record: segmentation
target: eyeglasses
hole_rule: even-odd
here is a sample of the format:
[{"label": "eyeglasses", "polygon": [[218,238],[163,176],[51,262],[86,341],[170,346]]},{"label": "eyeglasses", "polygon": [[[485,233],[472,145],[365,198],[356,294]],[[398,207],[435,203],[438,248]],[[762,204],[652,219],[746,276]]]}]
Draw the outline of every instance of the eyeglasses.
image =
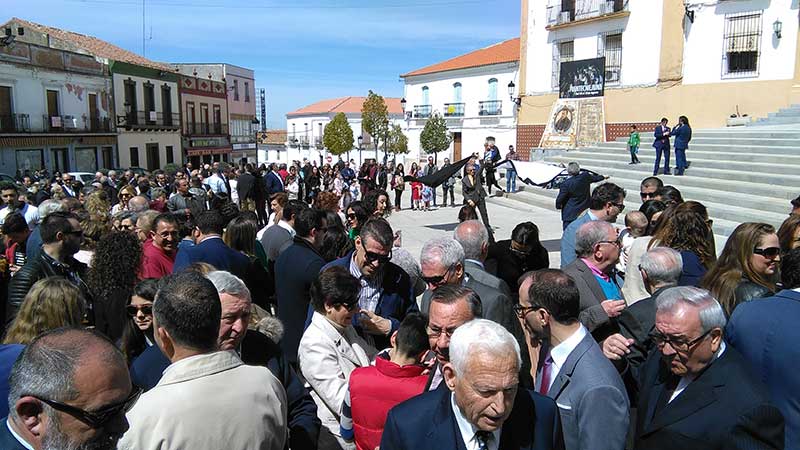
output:
[{"label": "eyeglasses", "polygon": [[689,352],[692,347],[709,335],[709,333],[714,329],[712,328],[697,338],[689,341],[681,338],[673,338],[665,335],[657,331],[653,331],[650,335],[651,339],[659,349],[663,348],[665,344],[669,344],[675,351],[685,353]]},{"label": "eyeglasses", "polygon": [[134,226],[132,225],[124,225],[120,224],[117,228],[121,231],[130,230],[134,229]]},{"label": "eyeglasses", "polygon": [[541,306],[537,305],[528,306],[524,306],[520,304],[513,305],[513,309],[516,314],[519,318],[519,319],[524,320],[527,315],[532,312],[542,308]]},{"label": "eyeglasses", "polygon": [[384,264],[388,263],[391,259],[392,254],[391,249],[387,255],[383,255],[368,251],[363,240],[362,239],[361,245],[365,253],[365,258],[367,263],[370,264],[376,261],[380,264]]},{"label": "eyeglasses", "polygon": [[640,195],[641,199],[646,201],[647,200],[653,199],[656,197],[656,193],[654,192],[647,193],[643,192],[640,192]]},{"label": "eyeglasses", "polygon": [[433,286],[437,286],[441,284],[444,280],[453,270],[455,266],[450,266],[444,274],[436,276],[427,277],[423,276],[421,278],[425,283]]},{"label": "eyeglasses", "polygon": [[36,398],[54,409],[68,414],[74,417],[95,429],[103,428],[108,422],[118,416],[119,414],[128,412],[136,402],[143,391],[139,388],[135,387],[132,393],[122,402],[102,408],[96,411],[88,411],[69,405],[51,400],[38,397]]},{"label": "eyeglasses", "polygon": [[621,248],[622,244],[618,238],[617,240],[609,241],[608,240],[600,241],[597,242],[597,245],[602,244],[611,244]]},{"label": "eyeglasses", "polygon": [[141,305],[143,306],[127,305],[126,310],[127,314],[132,317],[137,315],[140,310],[144,315],[152,315],[152,305]]},{"label": "eyeglasses", "polygon": [[625,209],[625,205],[623,203],[609,202],[612,205],[618,208],[620,212],[624,210]]},{"label": "eyeglasses", "polygon": [[343,307],[348,311],[352,311],[358,308],[359,307],[359,303],[357,301],[353,303],[346,303],[342,302],[332,303],[333,308]]},{"label": "eyeglasses", "polygon": [[429,337],[437,338],[443,334],[449,338],[451,338],[457,327],[446,328],[442,328],[435,326],[427,325],[426,331]]},{"label": "eyeglasses", "polygon": [[768,259],[773,259],[779,256],[780,252],[780,247],[769,247],[767,248],[754,248],[753,253],[761,256]]},{"label": "eyeglasses", "polygon": [[356,214],[352,213],[350,213],[345,216],[349,219],[354,220],[357,218]]}]

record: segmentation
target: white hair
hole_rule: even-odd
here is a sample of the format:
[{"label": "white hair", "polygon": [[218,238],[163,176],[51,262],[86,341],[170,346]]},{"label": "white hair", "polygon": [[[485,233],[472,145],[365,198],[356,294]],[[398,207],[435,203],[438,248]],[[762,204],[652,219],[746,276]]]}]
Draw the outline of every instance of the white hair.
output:
[{"label": "white hair", "polygon": [[668,247],[655,247],[642,256],[639,266],[640,269],[646,273],[649,283],[653,286],[659,286],[663,285],[676,286],[680,277],[683,267],[682,257],[678,251]]},{"label": "white hair", "polygon": [[576,175],[580,173],[580,165],[576,162],[572,161],[574,162],[569,162],[567,168],[567,173],[570,175]]},{"label": "white hair", "polygon": [[450,360],[455,370],[456,374],[463,375],[466,369],[467,363],[470,356],[479,353],[499,358],[514,353],[518,370],[522,364],[519,344],[512,334],[507,331],[504,327],[492,321],[484,319],[473,319],[457,328],[451,337],[449,348]]},{"label": "white hair", "polygon": [[476,220],[468,220],[458,225],[454,232],[454,239],[461,244],[465,254],[465,258],[476,260],[480,260],[482,255],[483,246],[488,243],[489,238],[488,233],[484,224]]},{"label": "white hair", "polygon": [[447,237],[440,237],[432,239],[425,243],[422,249],[421,254],[420,262],[438,260],[442,266],[449,268],[459,264],[464,264],[465,254],[464,250],[461,244],[453,238]]},{"label": "white hair", "polygon": [[251,302],[251,295],[250,291],[242,280],[238,277],[226,271],[214,271],[207,274],[206,277],[215,287],[219,295],[225,293],[238,298],[244,298]]},{"label": "white hair", "polygon": [[44,201],[40,204],[38,208],[39,216],[43,219],[49,215],[55,212],[64,212],[64,207],[63,203],[59,200],[48,199]]},{"label": "white hair", "polygon": [[703,334],[714,328],[725,328],[727,321],[725,314],[721,306],[715,297],[708,291],[701,288],[685,286],[670,288],[661,293],[656,299],[656,314],[673,312],[680,305],[688,305],[699,309],[699,313],[702,331]]}]

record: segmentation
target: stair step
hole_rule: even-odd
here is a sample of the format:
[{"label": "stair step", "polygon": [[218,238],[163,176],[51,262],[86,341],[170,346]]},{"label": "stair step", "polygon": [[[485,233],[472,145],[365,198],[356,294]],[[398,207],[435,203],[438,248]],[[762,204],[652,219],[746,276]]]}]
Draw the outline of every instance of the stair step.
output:
[{"label": "stair step", "polygon": [[[800,164],[800,149],[788,147],[771,147],[761,146],[739,147],[736,152],[728,152],[731,146],[723,145],[695,144],[691,143],[686,156],[695,159],[710,159],[720,161],[773,163]],[[593,147],[587,147],[569,151],[570,154],[576,153],[599,154],[630,159],[630,155],[628,147],[624,145],[614,145],[604,144]],[[647,146],[639,148],[639,157],[650,155],[654,157],[655,151],[652,147]],[[674,156],[674,148],[670,153]]]},{"label": "stair step", "polygon": [[[753,138],[719,137],[694,137],[689,144],[690,149],[697,149],[701,148],[711,150],[717,150],[728,153],[771,153],[782,152],[796,154],[800,154],[798,147],[800,144],[800,136],[796,139]],[[615,141],[603,142],[595,144],[591,147],[608,148],[619,148],[627,151],[627,138],[622,138]],[[642,140],[639,148],[652,148],[652,140]]]}]

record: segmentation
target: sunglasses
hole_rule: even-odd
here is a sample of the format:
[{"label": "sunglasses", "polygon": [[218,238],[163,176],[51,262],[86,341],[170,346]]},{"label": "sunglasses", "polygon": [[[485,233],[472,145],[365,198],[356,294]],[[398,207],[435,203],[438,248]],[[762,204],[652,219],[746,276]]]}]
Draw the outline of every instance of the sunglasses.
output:
[{"label": "sunglasses", "polygon": [[356,214],[350,213],[345,216],[349,219],[354,220],[357,218]]},{"label": "sunglasses", "polygon": [[437,286],[441,284],[444,280],[453,270],[455,266],[450,266],[445,273],[441,275],[428,277],[422,276],[421,278],[425,283],[430,285]]},{"label": "sunglasses", "polygon": [[642,200],[645,200],[654,199],[656,196],[655,192],[648,193],[640,192],[640,196]]},{"label": "sunglasses", "polygon": [[96,411],[88,411],[69,405],[51,400],[38,397],[36,398],[54,409],[70,415],[85,423],[94,429],[101,429],[111,420],[129,411],[136,402],[143,391],[135,386],[133,392],[122,402],[102,408]]},{"label": "sunglasses", "polygon": [[143,306],[128,305],[126,307],[126,311],[129,316],[133,317],[137,315],[139,311],[146,315],[152,315],[152,305],[141,305]]},{"label": "sunglasses", "polygon": [[610,204],[618,208],[620,212],[624,210],[625,209],[625,205],[622,203],[620,203],[610,202]]},{"label": "sunglasses", "polygon": [[383,255],[368,251],[362,239],[361,245],[365,253],[365,258],[367,263],[369,264],[376,261],[380,264],[384,264],[388,263],[391,259],[392,254],[391,249],[387,255]]},{"label": "sunglasses", "polygon": [[351,311],[355,310],[359,307],[359,303],[357,301],[353,303],[345,303],[339,302],[330,304],[335,308],[342,307],[346,309],[347,311]]},{"label": "sunglasses", "polygon": [[773,259],[777,257],[780,253],[780,247],[769,247],[767,248],[755,248],[752,253],[759,255],[768,259]]}]

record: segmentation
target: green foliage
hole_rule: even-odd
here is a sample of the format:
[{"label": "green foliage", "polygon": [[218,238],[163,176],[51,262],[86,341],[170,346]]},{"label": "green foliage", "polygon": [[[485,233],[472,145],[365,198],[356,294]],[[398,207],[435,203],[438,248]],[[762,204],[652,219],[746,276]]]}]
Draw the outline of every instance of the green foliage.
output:
[{"label": "green foliage", "polygon": [[169,163],[165,165],[163,169],[166,174],[173,175],[179,171],[180,167],[177,165],[173,163]]},{"label": "green foliage", "polygon": [[341,155],[352,149],[354,144],[353,131],[348,122],[345,114],[340,112],[334,116],[331,122],[326,125],[324,129],[323,142],[328,151],[334,155]]},{"label": "green foliage", "polygon": [[432,117],[428,120],[423,129],[420,136],[420,142],[422,150],[429,154],[437,155],[439,152],[448,150],[453,139],[452,135],[448,132],[445,119],[438,113],[434,113]]},{"label": "green foliage", "polygon": [[388,130],[388,108],[383,97],[370,90],[367,98],[362,107],[362,128],[372,137],[377,149],[379,141],[383,141]]},{"label": "green foliage", "polygon": [[389,133],[388,148],[388,152],[394,154],[404,154],[409,153],[408,142],[408,137],[403,134],[401,126],[397,125],[393,125]]}]

